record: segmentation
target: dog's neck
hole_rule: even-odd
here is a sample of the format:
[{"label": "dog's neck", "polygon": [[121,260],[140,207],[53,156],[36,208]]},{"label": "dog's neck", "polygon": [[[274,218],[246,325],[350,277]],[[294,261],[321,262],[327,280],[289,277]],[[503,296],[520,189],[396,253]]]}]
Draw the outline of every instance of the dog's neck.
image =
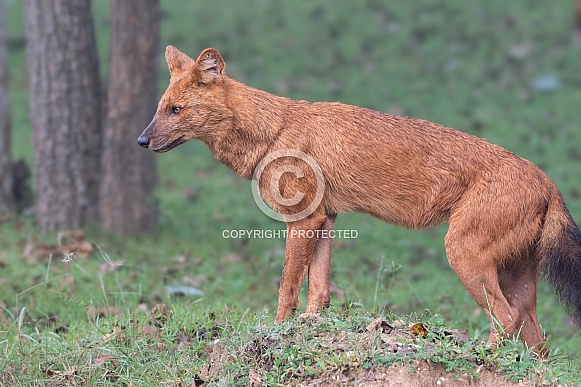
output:
[{"label": "dog's neck", "polygon": [[284,114],[285,107],[291,100],[281,97],[248,86],[226,77],[224,86],[226,91],[225,104],[229,111],[228,117],[221,128],[213,133],[212,137],[205,141],[216,158],[239,175],[247,179],[251,179],[255,168],[260,161],[274,145],[283,128]]}]

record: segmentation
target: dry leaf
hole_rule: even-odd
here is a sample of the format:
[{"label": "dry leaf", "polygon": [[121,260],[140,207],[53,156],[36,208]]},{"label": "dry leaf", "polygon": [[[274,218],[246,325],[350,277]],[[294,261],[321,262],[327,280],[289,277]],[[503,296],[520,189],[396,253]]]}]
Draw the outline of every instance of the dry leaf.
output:
[{"label": "dry leaf", "polygon": [[421,323],[416,323],[410,328],[410,332],[415,336],[420,336],[425,338],[428,334],[428,331],[425,326]]},{"label": "dry leaf", "polygon": [[161,328],[166,321],[171,311],[165,304],[157,304],[151,309],[150,315],[149,322],[156,327]]},{"label": "dry leaf", "polygon": [[382,321],[382,319],[383,318],[379,317],[373,321],[366,327],[366,331],[370,332],[378,330],[381,325]]},{"label": "dry leaf", "polygon": [[57,235],[57,244],[38,243],[34,238],[30,238],[27,242],[22,255],[30,263],[35,263],[30,259],[46,259],[50,256],[61,257],[67,261],[69,261],[77,255],[85,257],[94,251],[93,245],[89,242],[83,240],[84,234],[84,230],[71,230],[67,231],[61,232]]},{"label": "dry leaf", "polygon": [[121,337],[123,330],[121,327],[115,326],[112,332],[105,334],[102,338],[103,343],[106,344]]},{"label": "dry leaf", "polygon": [[366,331],[370,332],[379,330],[382,332],[380,333],[388,334],[392,332],[394,328],[394,327],[385,321],[380,317],[379,317],[371,323],[366,327]]},{"label": "dry leaf", "polygon": [[162,335],[163,331],[157,328],[146,325],[139,325],[138,330],[139,333],[143,336],[145,336],[152,340]]},{"label": "dry leaf", "polygon": [[118,363],[115,356],[111,354],[103,354],[105,355],[101,355],[94,359],[91,365],[91,366],[96,367],[100,367],[105,363],[111,360],[113,364],[112,364],[115,369],[118,365]]}]

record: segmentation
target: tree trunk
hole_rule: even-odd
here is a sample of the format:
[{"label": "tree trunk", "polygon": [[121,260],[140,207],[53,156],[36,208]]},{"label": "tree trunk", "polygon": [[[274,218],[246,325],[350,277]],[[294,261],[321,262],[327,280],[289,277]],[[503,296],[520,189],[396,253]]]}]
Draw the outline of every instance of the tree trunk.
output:
[{"label": "tree trunk", "polygon": [[144,152],[138,145],[136,139],[149,122],[156,109],[157,99],[157,60],[159,53],[159,0],[141,0],[137,1],[111,0],[111,33],[110,62],[107,95],[107,114],[104,129],[104,142],[102,162],[102,179],[100,189],[100,215],[102,227],[109,231],[125,234],[133,234],[151,229],[155,226],[157,217],[157,208],[153,195],[156,182],[156,166],[153,152]]},{"label": "tree trunk", "polygon": [[10,122],[8,90],[7,52],[6,48],[5,27],[5,11],[4,0],[0,0],[0,213],[13,212],[14,208],[13,183],[10,144]]},{"label": "tree trunk", "polygon": [[99,156],[101,150],[100,90],[97,54],[90,0],[26,0],[27,53],[30,84],[30,113],[34,133],[33,142],[35,157],[35,211],[39,230],[45,231],[69,227],[80,227],[97,222],[98,210],[98,190]]}]

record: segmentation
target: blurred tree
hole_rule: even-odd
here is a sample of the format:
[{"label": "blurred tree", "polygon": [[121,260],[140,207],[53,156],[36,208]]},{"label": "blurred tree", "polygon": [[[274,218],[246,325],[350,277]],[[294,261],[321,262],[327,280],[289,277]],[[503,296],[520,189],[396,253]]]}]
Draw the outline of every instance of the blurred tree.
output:
[{"label": "blurred tree", "polygon": [[30,85],[30,115],[34,133],[33,138],[35,161],[35,212],[39,229],[43,231],[68,227],[81,227],[89,223],[96,223],[98,191],[99,155],[101,151],[101,101],[97,54],[90,0],[26,0],[26,22],[28,65]]},{"label": "blurred tree", "polygon": [[124,234],[133,234],[150,229],[156,224],[157,208],[153,195],[156,182],[156,166],[153,152],[145,151],[138,146],[136,139],[140,133],[147,125],[155,112],[157,103],[157,60],[159,52],[159,0],[141,0],[137,1],[111,0],[111,31],[110,62],[107,93],[107,112],[104,129],[104,142],[102,158],[102,177],[100,189],[100,215],[102,227],[107,230]]},{"label": "blurred tree", "polygon": [[7,56],[5,33],[5,13],[4,0],[0,0],[0,213],[14,211],[13,183],[11,155],[10,150],[10,121],[8,91]]}]

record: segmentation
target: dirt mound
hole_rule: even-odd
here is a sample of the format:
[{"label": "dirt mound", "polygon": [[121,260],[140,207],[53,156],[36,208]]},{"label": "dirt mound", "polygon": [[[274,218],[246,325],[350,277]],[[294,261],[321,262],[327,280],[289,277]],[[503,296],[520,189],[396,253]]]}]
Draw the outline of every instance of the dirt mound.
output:
[{"label": "dirt mound", "polygon": [[[252,340],[244,345],[235,345],[227,340],[216,340],[207,353],[208,362],[195,377],[200,385],[210,385],[228,380],[228,369],[243,359],[246,365],[236,379],[253,387],[275,384],[316,387],[323,386],[398,386],[404,387],[447,386],[534,386],[539,384],[527,380],[515,381],[509,380],[506,375],[496,370],[490,349],[476,350],[478,343],[470,339],[465,331],[435,328],[421,323],[409,324],[401,322],[389,323],[380,317],[363,324],[353,324],[349,329],[326,326],[323,320],[291,326],[286,330],[279,326],[255,334]],[[513,357],[516,365],[524,359]],[[540,385],[549,385],[545,381]]]},{"label": "dirt mound", "polygon": [[527,381],[512,382],[508,380],[503,376],[483,367],[477,370],[478,375],[476,379],[467,374],[458,375],[454,373],[446,372],[443,366],[436,364],[430,364],[422,362],[417,362],[413,364],[395,364],[389,367],[375,367],[365,370],[352,370],[346,373],[330,375],[324,375],[314,380],[306,381],[298,384],[302,387],[346,386],[385,387],[436,387],[493,386],[497,387],[520,386],[535,386],[533,382]]}]

